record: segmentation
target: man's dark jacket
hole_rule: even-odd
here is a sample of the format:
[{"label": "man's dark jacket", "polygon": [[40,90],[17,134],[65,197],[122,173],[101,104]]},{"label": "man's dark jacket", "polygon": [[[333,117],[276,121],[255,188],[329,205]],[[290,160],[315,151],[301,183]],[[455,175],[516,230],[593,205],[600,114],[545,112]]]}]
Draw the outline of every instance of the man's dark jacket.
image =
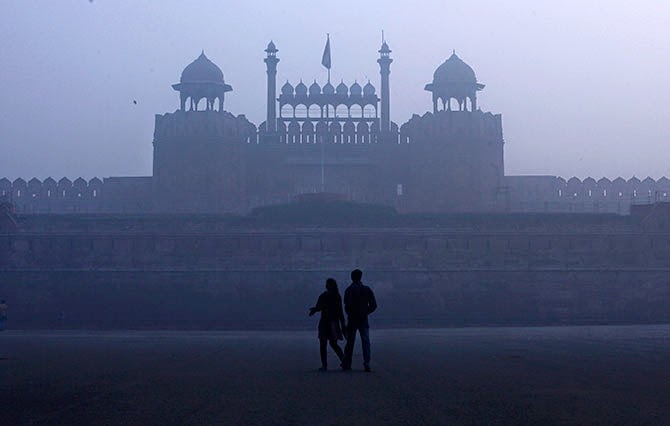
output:
[{"label": "man's dark jacket", "polygon": [[344,303],[345,311],[348,315],[349,327],[368,327],[368,315],[375,311],[377,307],[377,303],[373,291],[368,287],[359,282],[356,282],[349,285],[346,290],[344,296]]}]

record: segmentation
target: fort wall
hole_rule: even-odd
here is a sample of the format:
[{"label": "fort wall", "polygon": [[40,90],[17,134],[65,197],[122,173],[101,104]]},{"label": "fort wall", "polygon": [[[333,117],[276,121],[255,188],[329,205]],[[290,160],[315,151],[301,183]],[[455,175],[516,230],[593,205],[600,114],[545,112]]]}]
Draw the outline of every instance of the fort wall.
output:
[{"label": "fort wall", "polygon": [[312,326],[304,314],[321,290],[326,277],[334,276],[343,287],[353,267],[365,269],[364,281],[373,285],[381,305],[374,319],[381,325],[561,324],[631,322],[661,322],[670,320],[670,267],[670,232],[646,232],[637,226],[615,222],[590,232],[576,226],[510,231],[484,231],[420,229],[350,229],[273,231],[227,231],[211,233],[117,232],[100,233],[64,232],[13,233],[0,236],[0,291],[12,304],[12,320],[17,326],[186,327]]},{"label": "fort wall", "polygon": [[670,180],[665,177],[656,180],[648,177],[643,180],[633,177],[627,180],[620,177],[612,180],[605,178],[596,180],[590,177],[582,180],[576,177],[566,179],[554,176],[505,176],[504,181],[507,189],[506,200],[507,210],[513,212],[609,213],[622,214],[628,214],[632,205],[641,204],[649,204],[670,200]]},{"label": "fort wall", "polygon": [[[556,176],[504,176],[502,187],[496,197],[496,209],[504,211],[521,213],[530,212],[555,213],[608,213],[629,215],[631,205],[644,204],[670,200],[670,180],[665,177],[655,179],[648,177],[643,180],[637,178],[595,179],[564,178]],[[0,198],[11,200],[20,214],[135,213],[153,212],[153,179],[148,177],[115,177],[71,180],[65,177],[57,181],[51,178],[43,180],[32,178],[27,182],[20,177],[12,181],[6,178],[0,179]],[[246,151],[248,164],[258,164],[258,173],[249,178],[248,208],[288,202],[295,196],[307,192],[320,192],[320,150],[317,144],[311,150],[306,147],[293,148],[280,145],[272,148],[255,144]],[[397,187],[409,171],[398,166],[401,174],[385,178],[389,173],[388,169],[381,170],[368,160],[359,160],[359,169],[369,169],[363,172],[375,178],[372,182],[364,181],[370,185],[375,182],[383,188],[372,193],[385,194],[383,198],[362,194],[359,201],[378,202],[402,208],[403,197],[396,197]],[[357,149],[365,155],[369,154],[370,146],[357,146],[348,150],[337,146],[326,148],[333,154],[325,164],[326,172],[332,177],[339,173],[351,173],[349,168],[343,170],[343,163],[351,160],[350,153]],[[290,168],[311,168],[309,184],[294,186],[290,177]],[[394,158],[410,156],[410,143],[404,142],[390,148],[384,155]],[[281,162],[286,173],[276,176],[260,166],[285,155],[285,161]],[[332,190],[342,192],[350,188],[342,186],[341,179],[333,179]],[[445,201],[452,200],[452,184],[445,184]],[[403,187],[405,194],[408,189],[406,183]],[[370,174],[369,168],[377,172]],[[464,192],[471,192],[466,186]]]}]

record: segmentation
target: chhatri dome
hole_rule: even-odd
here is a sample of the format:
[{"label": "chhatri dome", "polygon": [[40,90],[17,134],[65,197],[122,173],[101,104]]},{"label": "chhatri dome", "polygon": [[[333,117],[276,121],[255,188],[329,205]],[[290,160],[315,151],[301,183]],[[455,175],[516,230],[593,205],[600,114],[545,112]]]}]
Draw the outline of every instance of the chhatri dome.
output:
[{"label": "chhatri dome", "polygon": [[433,78],[433,85],[451,82],[476,83],[477,81],[474,70],[466,63],[454,52],[450,57],[435,70]]},{"label": "chhatri dome", "polygon": [[207,58],[203,50],[202,53],[192,62],[183,69],[179,83],[172,85],[173,89],[180,93],[180,107],[182,111],[186,111],[188,105],[191,111],[195,111],[199,110],[199,104],[202,99],[205,99],[205,110],[210,111],[217,109],[215,105],[218,100],[218,111],[223,111],[223,104],[226,92],[231,91],[232,87],[224,82],[224,78],[223,73],[217,65]]},{"label": "chhatri dome", "polygon": [[180,82],[183,83],[203,82],[224,83],[224,78],[223,73],[219,67],[209,59],[207,57],[202,50],[202,53],[195,60],[185,67],[181,75]]},{"label": "chhatri dome", "polygon": [[441,100],[443,109],[447,110],[451,110],[451,99],[455,99],[459,110],[467,110],[467,100],[470,99],[470,110],[474,112],[477,108],[476,103],[476,92],[483,89],[486,85],[478,83],[474,70],[457,55],[454,50],[451,56],[436,69],[433,76],[433,81],[425,86],[425,90],[432,92],[433,98],[434,112],[438,112],[439,102]]}]

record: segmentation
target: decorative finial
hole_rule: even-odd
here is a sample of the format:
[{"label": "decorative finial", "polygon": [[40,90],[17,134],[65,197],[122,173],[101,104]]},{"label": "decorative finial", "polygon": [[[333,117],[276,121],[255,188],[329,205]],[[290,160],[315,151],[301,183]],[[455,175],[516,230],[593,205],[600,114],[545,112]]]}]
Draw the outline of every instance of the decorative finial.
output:
[{"label": "decorative finial", "polygon": [[454,55],[456,54],[455,49],[452,50],[452,51],[453,56]]},{"label": "decorative finial", "polygon": [[382,36],[382,44],[386,42],[385,41],[384,31],[382,28],[381,32]]}]

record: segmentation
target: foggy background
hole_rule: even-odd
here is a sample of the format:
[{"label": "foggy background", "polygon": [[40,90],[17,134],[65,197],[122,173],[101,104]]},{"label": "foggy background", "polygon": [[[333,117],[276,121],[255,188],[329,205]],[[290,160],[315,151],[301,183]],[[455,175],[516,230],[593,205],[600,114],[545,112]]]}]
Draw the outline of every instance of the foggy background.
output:
[{"label": "foggy background", "polygon": [[178,109],[178,94],[169,86],[179,81],[181,70],[204,50],[208,57],[222,68],[227,83],[235,89],[226,96],[225,110],[246,116],[258,126],[265,118],[266,78],[263,50],[271,38],[279,47],[278,90],[287,79],[296,84],[301,77],[308,85],[314,78],[324,85],[327,71],[320,64],[327,31],[331,34],[333,84],[371,81],[379,90],[378,52],[382,28],[393,53],[391,71],[391,119],[400,125],[415,113],[422,114],[431,109],[430,93],[423,90],[435,70],[454,50],[470,65],[486,88],[478,95],[481,110],[503,114],[506,173],[623,178],[670,175],[670,105],[670,3],[663,1],[564,1],[560,2],[432,1],[400,2],[378,1],[197,1],[148,1],[74,0],[44,1],[3,1],[0,19],[0,94],[0,177],[42,178],[151,175],[154,115]]}]

